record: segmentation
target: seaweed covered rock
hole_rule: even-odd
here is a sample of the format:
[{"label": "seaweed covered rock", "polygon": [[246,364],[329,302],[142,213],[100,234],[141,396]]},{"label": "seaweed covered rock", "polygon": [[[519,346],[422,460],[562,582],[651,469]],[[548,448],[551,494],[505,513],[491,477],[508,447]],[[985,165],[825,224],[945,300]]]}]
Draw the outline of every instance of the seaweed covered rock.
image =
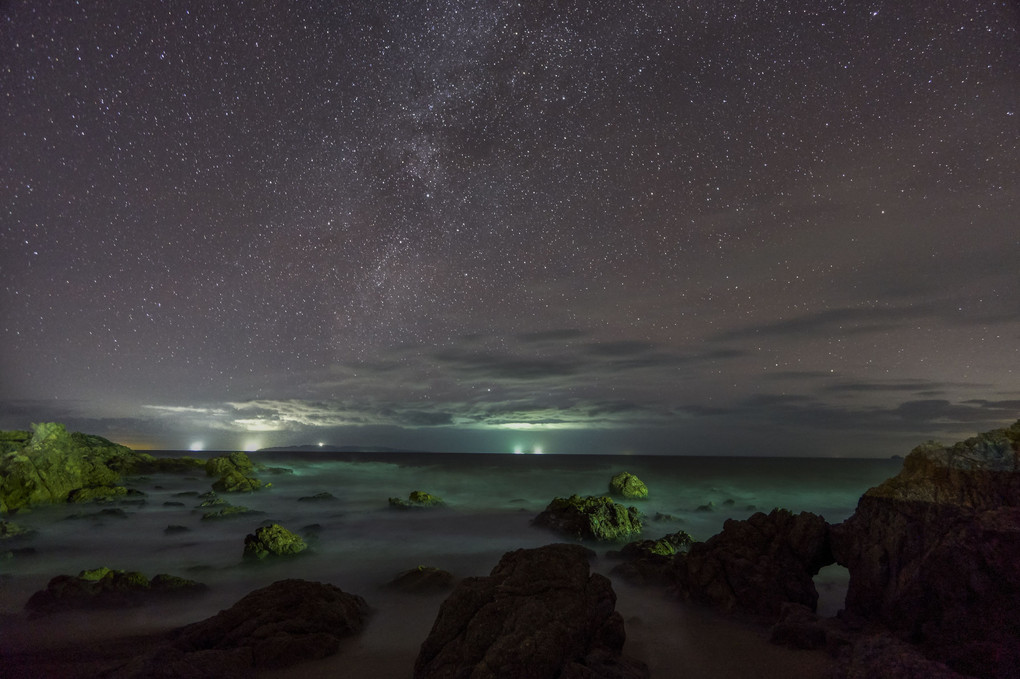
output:
[{"label": "seaweed covered rock", "polygon": [[300,536],[275,523],[267,526],[259,527],[254,534],[247,535],[244,541],[244,550],[243,555],[245,559],[261,560],[271,556],[285,556],[297,554],[305,550],[308,546]]},{"label": "seaweed covered rock", "polygon": [[106,674],[107,679],[147,679],[151,677],[196,677],[214,679],[253,676],[256,670],[288,667],[304,661],[323,658],[337,653],[341,639],[360,633],[368,617],[368,606],[363,598],[343,591],[333,585],[296,579],[277,582],[248,594],[231,607],[207,619],[172,631],[162,646]]},{"label": "seaweed covered rock", "polygon": [[901,639],[918,645],[930,656],[963,673],[981,677],[1012,677],[1020,661],[1020,421],[1008,428],[991,431],[950,446],[928,443],[914,449],[904,461],[901,473],[864,493],[853,516],[832,529],[832,548],[837,561],[851,572],[845,608],[853,615],[882,623]]},{"label": "seaweed covered rock", "polygon": [[158,574],[150,580],[143,573],[102,567],[97,569],[81,571],[78,576],[60,575],[52,578],[45,589],[34,593],[24,607],[29,611],[39,614],[75,609],[132,607],[160,598],[200,594],[208,590],[205,585],[194,581],[166,574]]},{"label": "seaweed covered rock", "polygon": [[609,490],[612,495],[629,499],[646,499],[648,496],[648,489],[645,483],[640,480],[637,476],[625,471],[613,476],[609,484]]},{"label": "seaweed covered rock", "polygon": [[388,500],[390,507],[398,509],[427,508],[445,507],[445,502],[439,497],[423,491],[415,490],[410,493],[406,501],[396,497],[392,497]]},{"label": "seaweed covered rock", "polygon": [[791,602],[801,604],[815,611],[818,597],[812,578],[823,567],[833,562],[828,539],[828,525],[821,516],[806,512],[795,515],[786,509],[774,509],[770,514],[756,513],[744,521],[726,520],[722,532],[705,541],[693,544],[687,554],[675,556],[675,584],[681,595],[698,602],[713,605],[728,611],[738,610],[777,619],[784,603]]},{"label": "seaweed covered rock", "polygon": [[454,576],[450,572],[429,566],[419,565],[418,567],[402,572],[387,584],[386,588],[406,593],[421,594],[430,593],[448,590],[454,586]]},{"label": "seaweed covered rock", "polygon": [[623,619],[615,609],[616,598],[609,580],[600,574],[591,574],[588,561],[592,553],[579,545],[554,545],[506,553],[488,577],[475,577],[462,580],[441,607],[431,631],[424,642],[414,665],[414,679],[465,677],[552,679],[560,677],[634,679],[650,676],[646,665],[622,655],[625,633]]},{"label": "seaweed covered rock", "polygon": [[11,512],[34,504],[66,502],[73,493],[88,493],[89,489],[103,489],[103,494],[118,493],[122,474],[130,473],[148,457],[98,436],[68,432],[63,425],[56,423],[33,424],[33,432],[16,431],[3,433],[0,442],[0,512]]},{"label": "seaweed covered rock", "polygon": [[218,477],[213,485],[213,489],[218,492],[251,492],[262,488],[265,484],[253,475],[256,466],[244,452],[233,452],[228,455],[215,457],[208,460],[205,465],[207,476]]},{"label": "seaweed covered rock", "polygon": [[621,541],[633,536],[640,535],[642,528],[640,514],[636,508],[615,503],[611,498],[603,496],[593,496],[583,497],[574,494],[568,498],[555,498],[533,521],[534,525],[545,527],[576,538],[603,541]]},{"label": "seaweed covered rock", "polygon": [[641,540],[628,543],[621,550],[608,552],[608,556],[623,559],[624,563],[619,564],[612,569],[612,574],[623,578],[633,583],[645,585],[656,584],[670,584],[673,570],[673,557],[678,553],[685,553],[696,540],[684,531],[678,531],[656,540]]}]

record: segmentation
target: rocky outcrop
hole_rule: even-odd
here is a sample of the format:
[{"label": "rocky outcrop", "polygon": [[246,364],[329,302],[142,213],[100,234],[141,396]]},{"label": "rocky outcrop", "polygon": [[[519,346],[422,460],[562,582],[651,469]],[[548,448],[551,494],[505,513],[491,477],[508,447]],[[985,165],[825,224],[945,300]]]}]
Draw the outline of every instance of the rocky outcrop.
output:
[{"label": "rocky outcrop", "polygon": [[63,425],[55,423],[34,424],[32,432],[3,432],[0,445],[0,512],[11,512],[34,504],[66,502],[75,493],[87,495],[87,489],[104,489],[103,494],[126,493],[126,489],[120,488],[121,474],[138,463],[140,456],[130,449],[113,443],[101,437],[67,432]]},{"label": "rocky outcrop", "polygon": [[646,499],[648,496],[648,489],[645,483],[640,480],[637,476],[625,471],[613,476],[609,484],[609,490],[612,495],[632,500],[635,499]]},{"label": "rocky outcrop", "polygon": [[295,555],[305,550],[308,546],[300,536],[275,523],[267,526],[258,527],[254,534],[247,535],[244,541],[243,558],[250,560],[261,560],[269,557]]},{"label": "rocky outcrop", "polygon": [[597,678],[634,679],[650,676],[646,666],[621,654],[625,638],[623,619],[615,610],[615,594],[608,578],[590,572],[588,560],[592,553],[579,545],[551,545],[534,549],[506,553],[488,577],[464,578],[441,606],[432,630],[421,647],[414,669],[414,679],[434,679],[460,677],[485,677],[493,679]]},{"label": "rocky outcrop", "polygon": [[678,531],[656,540],[642,540],[629,543],[618,551],[610,551],[607,556],[624,560],[624,562],[614,567],[611,572],[612,575],[621,577],[633,583],[642,585],[659,584],[667,585],[672,581],[674,555],[687,552],[692,544],[696,542],[693,537],[684,531]]},{"label": "rocky outcrop", "polygon": [[292,579],[280,581],[250,593],[231,607],[210,618],[175,630],[168,635],[166,643],[155,651],[135,659],[107,675],[112,679],[139,679],[152,677],[227,678],[253,676],[254,670],[286,667],[305,661],[326,657],[337,652],[341,639],[358,633],[363,629],[368,613],[368,606],[362,597],[346,593],[333,585]]},{"label": "rocky outcrop", "polygon": [[795,515],[786,509],[776,509],[767,515],[760,512],[743,521],[727,520],[722,532],[703,542],[692,544],[687,554],[674,557],[674,584],[683,597],[730,611],[742,611],[777,620],[784,602],[794,602],[815,610],[818,597],[812,578],[823,566],[833,563],[828,541],[828,526],[822,517],[806,512]]},{"label": "rocky outcrop", "polygon": [[633,536],[640,535],[642,528],[640,514],[636,508],[615,503],[611,498],[603,496],[594,496],[582,497],[573,495],[568,498],[555,498],[533,521],[534,525],[549,528],[560,533],[577,538],[601,541],[621,541]]},{"label": "rocky outcrop", "polygon": [[97,569],[81,571],[78,576],[60,575],[50,580],[45,590],[41,590],[32,595],[24,607],[30,612],[40,614],[76,609],[116,608],[137,606],[156,599],[205,593],[208,589],[204,584],[167,574],[159,574],[150,579],[141,573],[101,567]]},{"label": "rocky outcrop", "polygon": [[849,569],[851,577],[845,606],[849,614],[882,623],[902,639],[919,645],[928,656],[942,661],[958,671],[982,677],[1014,677],[1020,664],[1020,421],[1007,429],[995,430],[948,447],[930,443],[917,447],[906,459],[901,473],[864,494],[853,517],[832,529],[832,548],[837,561]]},{"label": "rocky outcrop", "polygon": [[205,465],[205,469],[208,476],[217,478],[213,485],[213,489],[218,492],[251,492],[271,484],[265,484],[253,475],[256,466],[244,452],[233,452],[228,455],[215,457],[208,460]]},{"label": "rocky outcrop", "polygon": [[415,490],[410,493],[406,501],[396,497],[390,497],[388,501],[391,508],[400,509],[427,508],[436,508],[445,506],[445,502],[439,497],[423,491]]}]

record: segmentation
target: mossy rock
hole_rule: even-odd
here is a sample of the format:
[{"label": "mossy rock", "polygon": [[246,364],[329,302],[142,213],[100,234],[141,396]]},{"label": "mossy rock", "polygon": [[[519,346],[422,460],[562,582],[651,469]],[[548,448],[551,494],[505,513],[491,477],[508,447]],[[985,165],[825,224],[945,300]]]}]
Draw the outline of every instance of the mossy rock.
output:
[{"label": "mossy rock", "polygon": [[207,590],[205,585],[192,580],[166,574],[155,575],[151,580],[142,573],[135,571],[116,570],[106,567],[81,571],[77,576],[61,575],[51,579],[46,588],[33,594],[24,608],[34,613],[49,613],[66,610],[87,608],[111,608],[138,605],[155,596],[198,594]]},{"label": "mossy rock", "polygon": [[68,497],[68,502],[75,503],[85,503],[101,501],[108,501],[120,497],[128,496],[128,488],[121,486],[101,486],[99,487],[83,488],[77,489],[71,492]]},{"label": "mossy rock", "polygon": [[271,484],[264,484],[252,475],[256,466],[244,452],[233,452],[228,455],[212,458],[206,462],[205,467],[208,476],[219,477],[213,485],[213,489],[218,492],[251,492]]},{"label": "mossy rock", "polygon": [[262,512],[250,509],[248,507],[237,505],[227,505],[215,510],[206,512],[201,517],[203,521],[210,520],[218,520],[258,514],[262,514]]},{"label": "mossy rock", "polygon": [[300,536],[275,523],[257,529],[254,534],[247,535],[245,539],[243,557],[250,560],[260,560],[273,556],[287,556],[297,554],[305,550],[308,546]]},{"label": "mossy rock", "polygon": [[258,478],[246,476],[236,471],[231,471],[213,483],[213,489],[217,492],[252,492],[265,486]]},{"label": "mossy rock", "polygon": [[122,474],[131,472],[144,456],[99,436],[68,432],[63,425],[56,423],[40,423],[34,425],[31,434],[22,431],[4,432],[0,441],[0,512],[11,512],[36,504],[66,502],[71,494],[82,489],[119,487]]},{"label": "mossy rock", "polygon": [[389,498],[389,504],[392,508],[401,509],[424,508],[436,508],[446,506],[446,503],[439,497],[423,491],[416,490],[411,492],[406,501],[399,498],[393,497]]},{"label": "mossy rock", "polygon": [[609,490],[612,495],[622,497],[626,499],[647,499],[648,495],[648,489],[645,483],[640,480],[637,476],[625,471],[613,476],[609,484]]},{"label": "mossy rock", "polygon": [[532,521],[536,525],[546,527],[577,538],[601,541],[621,541],[633,536],[640,535],[642,528],[640,513],[635,507],[628,507],[614,502],[610,497],[602,496],[581,497],[577,495],[573,495],[568,498],[556,498]]}]

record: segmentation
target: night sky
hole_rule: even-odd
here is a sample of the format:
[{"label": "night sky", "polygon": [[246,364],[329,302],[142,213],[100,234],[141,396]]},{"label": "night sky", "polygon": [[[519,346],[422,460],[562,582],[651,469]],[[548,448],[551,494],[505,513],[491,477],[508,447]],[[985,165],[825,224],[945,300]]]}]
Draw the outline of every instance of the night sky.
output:
[{"label": "night sky", "polygon": [[1014,0],[812,0],[289,2],[7,0],[0,5],[0,427],[15,428],[50,419],[142,449],[240,449],[311,443],[460,451],[888,456],[933,437],[949,442],[1020,418],[1020,7]]}]

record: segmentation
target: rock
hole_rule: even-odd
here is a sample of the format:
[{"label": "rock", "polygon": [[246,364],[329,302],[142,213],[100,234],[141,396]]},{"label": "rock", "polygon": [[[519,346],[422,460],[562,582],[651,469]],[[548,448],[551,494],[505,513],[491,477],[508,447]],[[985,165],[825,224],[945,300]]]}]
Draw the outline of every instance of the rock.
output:
[{"label": "rock", "polygon": [[0,520],[0,540],[8,540],[27,537],[33,535],[36,531],[24,527],[16,523],[4,520]]},{"label": "rock", "polygon": [[218,492],[251,492],[264,487],[262,481],[252,475],[254,471],[254,464],[244,452],[233,452],[228,455],[215,457],[208,460],[205,465],[207,476],[219,477],[214,483],[212,488]]},{"label": "rock", "polygon": [[590,496],[582,498],[576,494],[568,498],[555,498],[533,521],[534,525],[545,527],[577,538],[604,541],[621,541],[641,533],[642,528],[640,514],[636,508],[615,503],[611,498],[603,496]]},{"label": "rock", "polygon": [[122,474],[131,472],[146,456],[97,436],[67,432],[63,425],[55,423],[34,424],[32,432],[2,432],[0,443],[0,512],[11,512],[34,504],[66,502],[74,493],[87,495],[91,489],[108,489],[118,487]]},{"label": "rock", "polygon": [[[832,679],[872,679],[878,677],[882,679],[973,679],[954,671],[943,663],[927,659],[917,648],[886,634],[860,638],[845,655]],[[1007,676],[1015,677],[1016,673]]]},{"label": "rock", "polygon": [[186,526],[174,524],[169,524],[164,530],[164,534],[176,534],[190,531],[190,529]]},{"label": "rock", "polygon": [[756,513],[744,521],[726,520],[722,532],[704,542],[694,543],[687,554],[675,556],[675,584],[681,595],[698,602],[713,605],[728,611],[739,610],[773,619],[778,618],[782,605],[787,602],[799,603],[815,611],[818,596],[812,578],[823,567],[832,563],[828,540],[828,526],[822,517],[806,512],[796,515],[785,509],[774,509],[770,514]]},{"label": "rock", "polygon": [[142,679],[150,677],[228,678],[253,676],[256,670],[287,667],[305,661],[327,657],[337,652],[341,639],[357,634],[363,629],[368,613],[368,606],[362,597],[347,593],[330,584],[291,579],[277,582],[248,594],[231,607],[210,618],[172,631],[163,646],[124,665],[107,674],[108,679]]},{"label": "rock", "polygon": [[420,565],[416,568],[402,572],[386,585],[386,588],[414,594],[430,593],[448,590],[452,588],[454,583],[454,576],[447,571],[428,566]]},{"label": "rock", "polygon": [[298,501],[303,502],[319,502],[328,501],[330,502],[338,500],[335,496],[328,492],[321,492],[310,496],[305,496],[298,498]]},{"label": "rock", "polygon": [[256,529],[254,534],[247,535],[244,541],[244,550],[243,555],[245,559],[261,560],[271,556],[285,556],[297,554],[305,550],[307,546],[303,538],[276,523]]},{"label": "rock", "polygon": [[648,667],[621,654],[625,636],[623,618],[615,610],[615,596],[610,581],[602,575],[590,573],[588,560],[592,553],[581,546],[556,544],[534,549],[506,553],[488,577],[473,577],[462,580],[442,605],[432,629],[422,645],[414,667],[414,679],[434,679],[450,677],[485,677],[493,679],[598,678],[628,679],[649,677]]},{"label": "rock", "polygon": [[143,574],[101,567],[97,569],[81,571],[78,576],[60,575],[50,580],[46,588],[33,594],[25,605],[26,610],[38,614],[44,614],[75,609],[114,608],[138,606],[159,597],[202,594],[208,589],[205,585],[194,581],[164,574],[155,575],[151,581]]},{"label": "rock", "polygon": [[832,528],[832,548],[837,561],[851,571],[846,607],[849,614],[883,624],[902,640],[918,644],[929,657],[946,663],[956,671],[981,677],[1013,677],[1020,664],[1020,420],[1010,428],[991,431],[946,448],[932,443],[917,447],[905,458],[901,473],[864,493],[852,518]]},{"label": "rock", "polygon": [[128,488],[121,486],[98,486],[100,487],[83,488],[75,489],[69,493],[67,501],[73,503],[84,503],[104,501],[108,501],[118,497],[125,497],[128,493]]},{"label": "rock", "polygon": [[674,515],[660,512],[656,512],[652,520],[658,522],[682,522],[682,519]]},{"label": "rock", "polygon": [[445,507],[445,502],[440,498],[427,492],[415,490],[410,493],[407,501],[394,497],[388,499],[390,507],[398,509],[425,508],[434,507]]},{"label": "rock", "polygon": [[786,602],[781,608],[779,619],[772,627],[770,631],[770,642],[799,649],[811,650],[826,647],[828,638],[827,630],[813,610],[804,605]]},{"label": "rock", "polygon": [[622,497],[626,499],[646,499],[648,496],[648,489],[645,483],[641,481],[638,477],[628,472],[624,471],[613,476],[609,484],[609,491],[612,495]]},{"label": "rock", "polygon": [[626,562],[616,566],[611,570],[612,575],[621,577],[635,584],[646,585],[659,584],[664,585],[670,583],[673,570],[673,556],[679,552],[686,552],[695,541],[690,535],[683,531],[679,531],[656,540],[642,540],[629,543],[620,550],[607,553],[610,557],[626,559]]},{"label": "rock", "polygon": [[263,512],[250,509],[248,507],[237,505],[224,505],[217,509],[205,512],[200,519],[204,520],[216,520],[263,514]]}]

